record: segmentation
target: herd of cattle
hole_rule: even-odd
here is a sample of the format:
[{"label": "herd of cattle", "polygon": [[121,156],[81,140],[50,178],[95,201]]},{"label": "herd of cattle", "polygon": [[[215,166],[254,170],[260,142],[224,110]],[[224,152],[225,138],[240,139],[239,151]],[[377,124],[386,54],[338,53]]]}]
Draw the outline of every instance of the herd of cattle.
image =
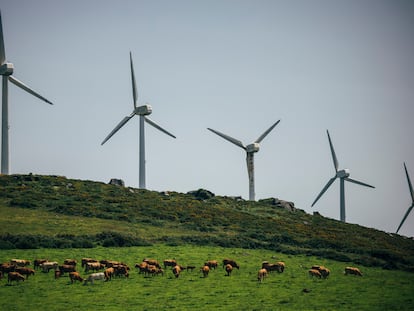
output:
[{"label": "herd of cattle", "polygon": [[[27,280],[31,274],[34,276],[36,269],[48,274],[52,269],[54,272],[54,278],[57,279],[68,272],[71,284],[78,281],[84,284],[93,283],[97,280],[109,281],[114,277],[129,277],[130,267],[126,264],[118,261],[108,260],[98,260],[90,258],[83,258],[81,261],[81,268],[87,274],[83,278],[78,271],[78,264],[76,260],[72,259],[67,259],[61,264],[55,261],[49,261],[46,259],[35,259],[33,263],[33,269],[28,267],[32,262],[22,259],[13,259],[9,262],[0,265],[0,280],[7,274],[7,284],[14,282]],[[183,270],[192,271],[197,267],[193,266],[183,266],[177,263],[176,259],[165,259],[162,266],[158,260],[152,259],[145,259],[140,263],[135,264],[138,273],[147,276],[163,275],[167,269],[171,269],[174,276],[178,278]],[[279,273],[283,273],[286,267],[285,263],[281,261],[273,263],[264,260],[257,274],[257,278],[258,282],[263,282],[266,277],[274,271]],[[326,267],[319,265],[313,265],[308,271],[309,276],[324,279],[328,278],[330,274],[330,270]],[[209,276],[210,271],[217,269],[220,263],[216,260],[207,260],[200,269],[200,273],[205,277]],[[240,267],[235,260],[229,259],[223,259],[221,265],[226,272],[226,276],[230,276],[234,268],[239,269]],[[358,276],[362,276],[361,272],[358,268],[352,267],[345,267],[344,274],[346,275],[350,274]]]}]

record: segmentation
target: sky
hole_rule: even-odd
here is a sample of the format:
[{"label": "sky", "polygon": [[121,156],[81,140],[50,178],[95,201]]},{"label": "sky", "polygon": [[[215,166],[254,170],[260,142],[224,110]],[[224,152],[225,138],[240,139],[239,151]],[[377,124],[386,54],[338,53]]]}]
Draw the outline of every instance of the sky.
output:
[{"label": "sky", "polygon": [[[132,51],[140,105],[152,104],[153,112],[150,118],[175,135],[174,139],[146,124],[146,183],[149,190],[186,192],[202,188],[219,195],[249,197],[245,151],[209,131],[209,127],[234,137],[246,144],[252,143],[277,120],[282,120],[262,142],[260,151],[255,156],[256,200],[273,197],[294,202],[296,207],[310,213],[317,211],[324,216],[339,220],[339,181],[335,182],[312,208],[312,202],[335,172],[326,133],[328,129],[341,168],[350,168],[351,177],[377,187],[373,189],[349,183],[345,186],[347,222],[394,233],[411,203],[403,162],[414,182],[414,148],[412,137],[414,130],[414,2],[409,0],[271,0],[193,0],[109,1],[87,0],[0,0],[7,62],[13,63],[15,76],[54,103],[52,107],[11,84],[9,85],[10,171],[14,174],[62,175],[69,178],[107,182],[112,178],[123,179],[128,187],[138,187],[138,148],[139,126],[138,117],[134,118],[101,147],[101,142],[118,123],[133,110],[129,55]],[[414,237],[414,211],[406,220],[399,234]]]}]

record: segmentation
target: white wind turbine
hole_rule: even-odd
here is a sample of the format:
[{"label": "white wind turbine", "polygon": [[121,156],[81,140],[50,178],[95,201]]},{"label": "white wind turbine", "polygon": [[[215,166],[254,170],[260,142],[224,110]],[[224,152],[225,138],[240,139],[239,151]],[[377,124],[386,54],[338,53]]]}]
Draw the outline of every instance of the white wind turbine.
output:
[{"label": "white wind turbine", "polygon": [[254,171],[254,153],[258,152],[260,148],[260,143],[273,129],[280,121],[279,119],[257,139],[252,143],[246,146],[244,146],[242,142],[238,140],[220,132],[209,128],[207,129],[209,130],[246,151],[246,158],[248,174],[249,182],[249,200],[254,201],[255,199]]},{"label": "white wind turbine", "polygon": [[49,104],[53,105],[50,101],[43,97],[26,85],[12,76],[14,69],[13,63],[6,63],[5,49],[2,26],[1,13],[0,14],[0,75],[2,75],[2,127],[1,150],[1,174],[9,174],[9,134],[8,111],[8,83],[9,81],[29,93],[48,103]]},{"label": "white wind turbine", "polygon": [[157,129],[174,138],[176,138],[175,136],[163,128],[147,117],[149,115],[152,113],[152,107],[149,105],[137,106],[138,95],[136,85],[133,66],[132,55],[130,51],[130,60],[131,74],[132,84],[133,102],[134,108],[131,114],[123,119],[110,133],[103,141],[101,144],[102,145],[107,141],[121,128],[132,118],[136,115],[138,115],[140,119],[140,125],[139,148],[139,188],[144,189],[146,188],[145,159],[145,141],[144,122],[148,123]]},{"label": "white wind turbine", "polygon": [[332,156],[335,170],[335,176],[331,178],[319,194],[311,206],[313,207],[318,200],[327,190],[334,181],[338,178],[340,179],[340,220],[345,223],[345,181],[347,181],[364,186],[372,188],[376,188],[375,187],[365,183],[349,178],[350,174],[349,169],[338,170],[338,161],[330,138],[329,131],[327,131],[328,138],[330,146]]},{"label": "white wind turbine", "polygon": [[397,234],[398,232],[402,226],[406,219],[410,213],[414,206],[414,194],[413,187],[411,183],[409,175],[407,169],[405,162],[404,165],[406,175],[409,188],[411,196],[412,201],[411,205],[408,209],[403,218],[396,232]]}]

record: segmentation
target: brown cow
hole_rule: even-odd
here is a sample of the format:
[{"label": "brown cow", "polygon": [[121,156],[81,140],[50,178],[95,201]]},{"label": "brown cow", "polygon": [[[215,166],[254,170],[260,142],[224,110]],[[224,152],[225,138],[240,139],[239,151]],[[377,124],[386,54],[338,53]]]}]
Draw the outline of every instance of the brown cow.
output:
[{"label": "brown cow", "polygon": [[94,271],[98,271],[104,268],[105,266],[102,264],[98,262],[87,262],[85,265],[85,272],[87,272],[91,270]]},{"label": "brown cow", "polygon": [[17,272],[9,272],[8,275],[8,284],[11,284],[12,281],[18,281],[16,282],[23,281],[25,280],[24,276]]},{"label": "brown cow", "polygon": [[77,261],[74,259],[65,259],[64,261],[64,265],[68,265],[75,266],[77,265]]},{"label": "brown cow", "polygon": [[58,268],[62,275],[66,272],[76,272],[76,266],[72,265],[65,264],[63,265],[59,265]]},{"label": "brown cow", "polygon": [[24,267],[16,267],[15,272],[17,272],[21,274],[21,275],[25,275],[26,277],[27,280],[29,276],[29,275],[33,275],[35,274],[35,270],[30,268]]},{"label": "brown cow", "polygon": [[314,269],[310,269],[308,272],[310,277],[316,277],[321,278],[321,272],[320,274],[319,270]]},{"label": "brown cow", "polygon": [[264,261],[263,263],[262,261],[262,269],[266,269],[269,273],[273,271],[277,271],[277,272],[281,273],[284,271],[285,267],[285,263],[283,262],[269,263],[268,261]]},{"label": "brown cow", "polygon": [[263,268],[259,270],[258,273],[258,280],[259,282],[263,282],[264,278],[267,277],[268,273],[267,269]]},{"label": "brown cow", "polygon": [[81,266],[83,267],[87,264],[85,263],[93,262],[97,262],[99,261],[91,258],[82,258],[81,262]]},{"label": "brown cow", "polygon": [[344,273],[346,275],[350,274],[360,276],[362,276],[362,273],[358,268],[354,267],[346,267]]},{"label": "brown cow", "polygon": [[28,260],[20,259],[11,259],[11,260],[10,264],[22,267],[30,265],[32,263]]},{"label": "brown cow", "polygon": [[316,270],[318,270],[321,274],[322,278],[326,279],[330,274],[330,270],[327,268],[323,266],[319,265],[314,265],[310,268]]},{"label": "brown cow", "polygon": [[48,261],[47,259],[35,259],[34,262],[34,268],[35,270],[39,268],[40,267],[40,263],[41,264]]},{"label": "brown cow", "polygon": [[151,259],[146,258],[142,261],[144,262],[146,262],[150,265],[153,265],[157,267],[157,268],[161,268],[161,266],[157,260],[153,259]]},{"label": "brown cow", "polygon": [[70,272],[69,275],[72,285],[75,281],[78,281],[83,282],[84,279],[82,278],[78,272]]},{"label": "brown cow", "polygon": [[209,267],[211,269],[216,269],[218,266],[218,261],[216,260],[208,260],[208,261],[204,263],[204,265]]},{"label": "brown cow", "polygon": [[106,281],[111,280],[115,273],[115,271],[113,267],[112,267],[105,269],[105,271],[104,272]]},{"label": "brown cow", "polygon": [[166,259],[163,261],[164,267],[165,270],[168,267],[175,267],[173,266],[177,265],[177,261],[174,259]]},{"label": "brown cow", "polygon": [[226,264],[225,269],[228,277],[229,276],[230,276],[231,273],[233,269],[233,266],[230,264]]},{"label": "brown cow", "polygon": [[181,270],[182,271],[179,265],[177,265],[173,267],[172,271],[175,277],[178,278],[180,274]]},{"label": "brown cow", "polygon": [[230,265],[234,268],[235,268],[239,269],[239,265],[236,263],[237,262],[231,259],[223,259],[223,267],[224,267],[229,264]]},{"label": "brown cow", "polygon": [[202,272],[204,277],[207,277],[210,271],[210,267],[208,265],[204,265],[201,269]]},{"label": "brown cow", "polygon": [[12,265],[8,263],[4,263],[0,265],[0,271],[4,273],[14,272],[16,268],[16,266],[14,265]]}]

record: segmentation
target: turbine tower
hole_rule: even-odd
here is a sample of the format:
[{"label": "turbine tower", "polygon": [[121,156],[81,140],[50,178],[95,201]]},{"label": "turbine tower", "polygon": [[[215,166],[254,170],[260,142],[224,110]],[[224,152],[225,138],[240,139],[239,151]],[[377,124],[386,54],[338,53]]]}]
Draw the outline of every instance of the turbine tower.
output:
[{"label": "turbine tower", "polygon": [[102,145],[107,141],[121,128],[132,118],[136,115],[139,115],[140,125],[139,148],[139,188],[146,189],[145,157],[145,130],[144,123],[147,122],[148,123],[157,129],[174,138],[176,138],[175,136],[163,128],[147,117],[149,115],[152,113],[152,107],[149,105],[138,106],[137,104],[138,96],[135,79],[133,66],[132,55],[130,51],[130,58],[131,76],[132,84],[133,102],[134,108],[131,114],[123,119],[110,133],[103,141],[101,144]]},{"label": "turbine tower", "polygon": [[338,162],[328,130],[327,129],[327,133],[331,151],[333,161],[335,170],[335,176],[331,178],[319,194],[311,206],[313,207],[319,199],[327,190],[334,181],[338,178],[340,179],[340,220],[345,223],[345,181],[351,182],[357,184],[371,188],[375,188],[375,187],[365,183],[349,178],[350,174],[349,170],[347,169],[338,170]]},{"label": "turbine tower", "polygon": [[403,218],[396,232],[397,234],[398,232],[402,226],[406,219],[410,213],[414,206],[414,193],[412,185],[410,179],[405,162],[404,165],[406,175],[409,188],[411,196],[412,201],[411,205],[408,209]]},{"label": "turbine tower", "polygon": [[8,83],[9,81],[27,92],[44,101],[49,104],[53,105],[50,101],[45,98],[17,79],[13,75],[14,67],[12,63],[6,62],[5,49],[2,26],[1,13],[0,14],[0,75],[2,75],[2,126],[1,149],[1,174],[9,174],[9,134],[8,111]]},{"label": "turbine tower", "polygon": [[220,132],[209,128],[207,129],[228,141],[245,150],[246,152],[246,158],[248,174],[249,182],[249,200],[254,201],[255,199],[254,171],[254,153],[258,152],[260,148],[260,143],[273,129],[280,121],[279,119],[257,139],[252,143],[248,145],[244,146],[242,142],[238,140]]}]

